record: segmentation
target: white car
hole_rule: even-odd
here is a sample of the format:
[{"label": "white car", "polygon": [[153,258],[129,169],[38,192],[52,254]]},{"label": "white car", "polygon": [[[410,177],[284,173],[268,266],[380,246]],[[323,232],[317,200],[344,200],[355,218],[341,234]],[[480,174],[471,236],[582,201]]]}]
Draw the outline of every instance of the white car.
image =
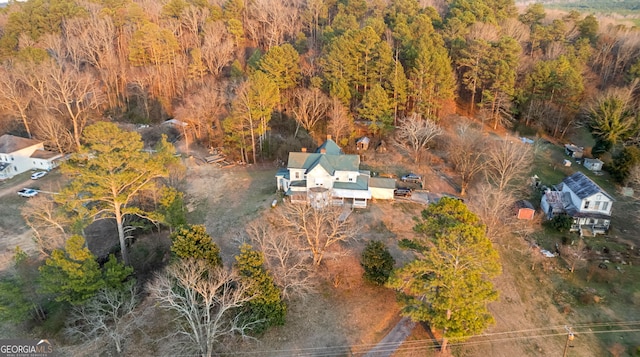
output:
[{"label": "white car", "polygon": [[37,179],[41,178],[47,174],[47,172],[45,171],[39,171],[37,172],[36,172],[31,175],[31,179],[33,180],[37,180]]},{"label": "white car", "polygon": [[26,197],[28,198],[36,196],[38,193],[36,190],[28,188],[24,188],[20,190],[19,189],[18,194],[19,196]]}]

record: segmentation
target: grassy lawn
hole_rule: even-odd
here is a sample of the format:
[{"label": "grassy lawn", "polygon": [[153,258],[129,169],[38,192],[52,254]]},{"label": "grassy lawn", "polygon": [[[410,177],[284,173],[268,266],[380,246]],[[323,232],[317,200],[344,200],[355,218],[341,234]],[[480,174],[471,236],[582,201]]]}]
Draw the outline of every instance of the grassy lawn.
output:
[{"label": "grassy lawn", "polygon": [[[543,144],[535,157],[531,174],[538,176],[542,184],[550,187],[558,184],[566,177],[578,171],[582,172],[596,183],[611,195],[616,195],[617,189],[609,174],[605,172],[600,175],[596,175],[591,171],[582,165],[577,163],[576,160],[566,155],[563,147],[549,143]],[[563,166],[564,160],[570,160],[572,166]]]},{"label": "grassy lawn", "polygon": [[[567,156],[562,146],[549,143],[541,144],[533,164],[531,175],[537,175],[543,185],[550,187],[559,183],[567,176],[580,170],[616,199],[612,215],[612,227],[609,234],[583,238],[587,247],[586,260],[578,262],[574,273],[568,272],[569,260],[562,256],[546,260],[554,268],[548,274],[554,286],[553,302],[556,307],[568,315],[569,322],[574,324],[616,321],[636,321],[640,319],[640,310],[636,308],[640,302],[640,256],[637,252],[637,233],[637,206],[633,198],[621,197],[615,184],[606,172],[597,176]],[[619,356],[636,356],[640,345],[640,335],[635,332],[617,332],[619,326],[612,325],[607,328],[611,331],[596,331],[592,334],[584,337],[597,339],[603,347],[610,350],[620,348],[624,350]],[[577,233],[561,232],[545,224],[531,237],[544,249],[554,252],[557,246],[574,243],[580,238]],[[587,148],[594,144],[593,139],[587,130],[575,132],[570,141],[577,145]],[[535,193],[532,198],[538,206],[541,193]],[[571,166],[563,166],[564,159],[571,160]]]}]

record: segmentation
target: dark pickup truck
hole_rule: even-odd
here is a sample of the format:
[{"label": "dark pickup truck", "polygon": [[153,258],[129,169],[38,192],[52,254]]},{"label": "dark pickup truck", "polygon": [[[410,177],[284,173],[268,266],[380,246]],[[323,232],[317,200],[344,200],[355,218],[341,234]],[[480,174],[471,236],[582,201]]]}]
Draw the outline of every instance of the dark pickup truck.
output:
[{"label": "dark pickup truck", "polygon": [[411,195],[411,190],[406,188],[398,188],[394,190],[394,196],[401,197],[410,197]]}]

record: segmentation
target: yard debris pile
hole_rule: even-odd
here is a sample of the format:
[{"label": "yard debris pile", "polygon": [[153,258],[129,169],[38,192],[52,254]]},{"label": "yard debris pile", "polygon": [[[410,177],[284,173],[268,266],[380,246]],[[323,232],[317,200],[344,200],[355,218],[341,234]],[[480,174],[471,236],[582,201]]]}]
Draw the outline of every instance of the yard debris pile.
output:
[{"label": "yard debris pile", "polygon": [[227,161],[226,157],[222,152],[221,148],[216,148],[211,151],[212,155],[208,156],[204,158],[205,162],[209,164],[214,164],[219,167],[222,168],[226,168],[230,167],[235,166],[235,164],[231,162]]}]

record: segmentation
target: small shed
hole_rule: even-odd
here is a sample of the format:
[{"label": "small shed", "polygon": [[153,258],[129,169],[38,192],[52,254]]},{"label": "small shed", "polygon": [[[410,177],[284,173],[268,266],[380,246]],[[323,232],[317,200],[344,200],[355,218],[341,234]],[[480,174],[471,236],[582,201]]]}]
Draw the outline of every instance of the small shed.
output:
[{"label": "small shed", "polygon": [[578,159],[583,157],[583,153],[584,149],[583,147],[579,147],[575,145],[571,144],[565,144],[565,154],[571,157],[576,158]]},{"label": "small shed", "polygon": [[517,219],[530,220],[534,219],[535,209],[531,202],[530,202],[526,200],[520,200],[515,202],[515,206],[516,214]]},{"label": "small shed", "polygon": [[357,150],[361,150],[365,151],[367,150],[369,146],[370,140],[368,137],[364,136],[357,140],[356,143]]},{"label": "small shed", "polygon": [[377,146],[375,150],[380,153],[383,153],[387,151],[386,145],[385,141],[381,140],[379,144]]},{"label": "small shed", "polygon": [[584,161],[583,165],[589,170],[594,171],[601,171],[603,166],[603,162],[602,161],[598,159],[594,159],[586,158]]}]

